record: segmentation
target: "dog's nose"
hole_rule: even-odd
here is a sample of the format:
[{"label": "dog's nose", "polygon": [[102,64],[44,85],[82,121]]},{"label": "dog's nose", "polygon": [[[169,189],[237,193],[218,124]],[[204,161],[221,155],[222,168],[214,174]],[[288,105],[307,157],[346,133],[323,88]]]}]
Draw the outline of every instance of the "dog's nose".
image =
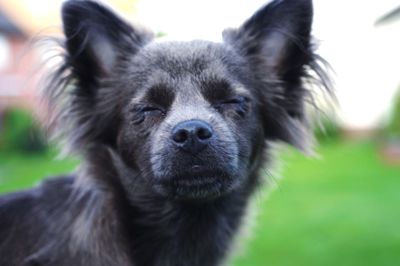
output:
[{"label": "dog's nose", "polygon": [[185,151],[192,153],[197,153],[204,149],[208,144],[213,135],[213,129],[209,124],[204,121],[200,120],[189,120],[178,123],[173,129],[172,132],[172,139],[175,144],[180,148]]}]

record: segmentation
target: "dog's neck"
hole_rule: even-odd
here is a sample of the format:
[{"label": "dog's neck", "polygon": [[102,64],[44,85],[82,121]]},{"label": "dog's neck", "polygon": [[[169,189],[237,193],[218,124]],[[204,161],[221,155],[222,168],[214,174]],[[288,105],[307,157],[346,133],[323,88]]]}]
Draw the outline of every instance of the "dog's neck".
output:
[{"label": "dog's neck", "polygon": [[[210,266],[218,265],[228,252],[234,235],[237,231],[241,223],[249,197],[253,189],[254,184],[250,184],[238,191],[212,201],[199,203],[176,201],[161,196],[152,191],[133,170],[128,168],[112,150],[108,150],[109,156],[99,156],[98,151],[93,158],[103,161],[92,163],[91,175],[98,177],[102,176],[105,182],[114,183],[110,178],[119,179],[113,186],[115,188],[113,200],[118,200],[112,204],[118,207],[117,219],[122,221],[121,231],[126,238],[128,256],[134,261],[134,265],[165,266],[182,266],[186,265],[199,266],[205,265]],[[248,179],[256,180],[256,177]]]},{"label": "dog's neck", "polygon": [[216,200],[211,203],[205,203],[199,204],[165,201],[158,199],[152,201],[148,201],[147,204],[138,204],[132,208],[135,219],[130,221],[130,225],[134,254],[134,258],[138,265],[174,265],[178,266],[191,265],[195,266],[208,265],[219,265],[219,260],[224,257],[229,249],[232,238],[239,226],[245,207],[247,201],[238,196],[231,195],[225,198]]}]

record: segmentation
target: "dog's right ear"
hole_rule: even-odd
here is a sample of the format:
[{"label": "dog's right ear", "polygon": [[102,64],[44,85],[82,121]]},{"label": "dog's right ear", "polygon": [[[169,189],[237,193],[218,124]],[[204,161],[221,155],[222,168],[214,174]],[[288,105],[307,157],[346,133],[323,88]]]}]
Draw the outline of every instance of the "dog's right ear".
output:
[{"label": "dog's right ear", "polygon": [[[279,140],[290,144],[302,150],[308,150],[310,137],[305,105],[309,92],[304,86],[304,82],[309,76],[308,70],[314,71],[319,77],[323,77],[317,65],[311,35],[313,8],[311,0],[275,0],[270,2],[258,11],[237,29],[228,29],[223,32],[224,41],[240,54],[249,63],[249,67],[257,82],[257,90],[260,94],[261,114],[263,118],[266,138],[270,140]],[[320,84],[325,84],[324,80]]]},{"label": "dog's right ear", "polygon": [[63,29],[66,37],[67,62],[72,68],[73,73],[83,85],[88,85],[100,78],[105,77],[109,75],[119,58],[137,52],[138,49],[152,39],[152,34],[138,29],[133,28],[111,11],[98,3],[91,1],[71,0],[63,3],[62,12]]}]

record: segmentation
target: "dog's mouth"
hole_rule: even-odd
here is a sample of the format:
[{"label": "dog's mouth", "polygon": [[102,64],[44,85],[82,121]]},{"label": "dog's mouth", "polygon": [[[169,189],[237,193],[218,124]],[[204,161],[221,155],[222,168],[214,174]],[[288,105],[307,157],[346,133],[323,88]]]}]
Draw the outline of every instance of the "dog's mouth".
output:
[{"label": "dog's mouth", "polygon": [[178,200],[212,200],[222,196],[232,191],[235,186],[235,178],[230,174],[225,171],[219,170],[208,170],[200,169],[200,167],[192,167],[192,172],[183,172],[174,174],[174,175],[162,177],[157,181],[155,186],[157,190],[163,194]]}]

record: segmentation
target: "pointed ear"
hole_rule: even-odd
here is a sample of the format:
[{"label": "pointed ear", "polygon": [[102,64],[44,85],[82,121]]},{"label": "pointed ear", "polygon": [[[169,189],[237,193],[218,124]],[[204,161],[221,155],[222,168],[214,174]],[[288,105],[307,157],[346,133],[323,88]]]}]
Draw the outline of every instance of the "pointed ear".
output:
[{"label": "pointed ear", "polygon": [[241,54],[254,60],[258,67],[262,67],[260,71],[272,73],[283,79],[288,73],[293,72],[295,68],[300,68],[309,61],[308,54],[310,47],[310,35],[313,15],[312,0],[275,0],[258,11],[238,29],[234,30],[226,30],[223,34],[224,40],[232,45],[239,50]]},{"label": "pointed ear", "polygon": [[68,53],[67,59],[75,74],[82,83],[91,82],[99,78],[109,75],[115,64],[119,58],[125,55],[137,52],[138,49],[152,39],[152,34],[138,29],[133,28],[126,23],[114,13],[105,7],[92,1],[71,0],[64,3],[62,9],[62,16],[63,28],[66,39],[66,49]]},{"label": "pointed ear", "polygon": [[262,114],[267,139],[275,139],[287,142],[301,149],[306,149],[307,127],[304,104],[307,91],[303,86],[303,79],[308,75],[306,71],[308,67],[313,68],[315,58],[311,41],[311,30],[313,13],[312,0],[275,0],[258,11],[239,28],[226,30],[223,32],[224,41],[232,47],[240,55],[244,57],[248,64],[257,85],[255,89],[260,96]]}]

